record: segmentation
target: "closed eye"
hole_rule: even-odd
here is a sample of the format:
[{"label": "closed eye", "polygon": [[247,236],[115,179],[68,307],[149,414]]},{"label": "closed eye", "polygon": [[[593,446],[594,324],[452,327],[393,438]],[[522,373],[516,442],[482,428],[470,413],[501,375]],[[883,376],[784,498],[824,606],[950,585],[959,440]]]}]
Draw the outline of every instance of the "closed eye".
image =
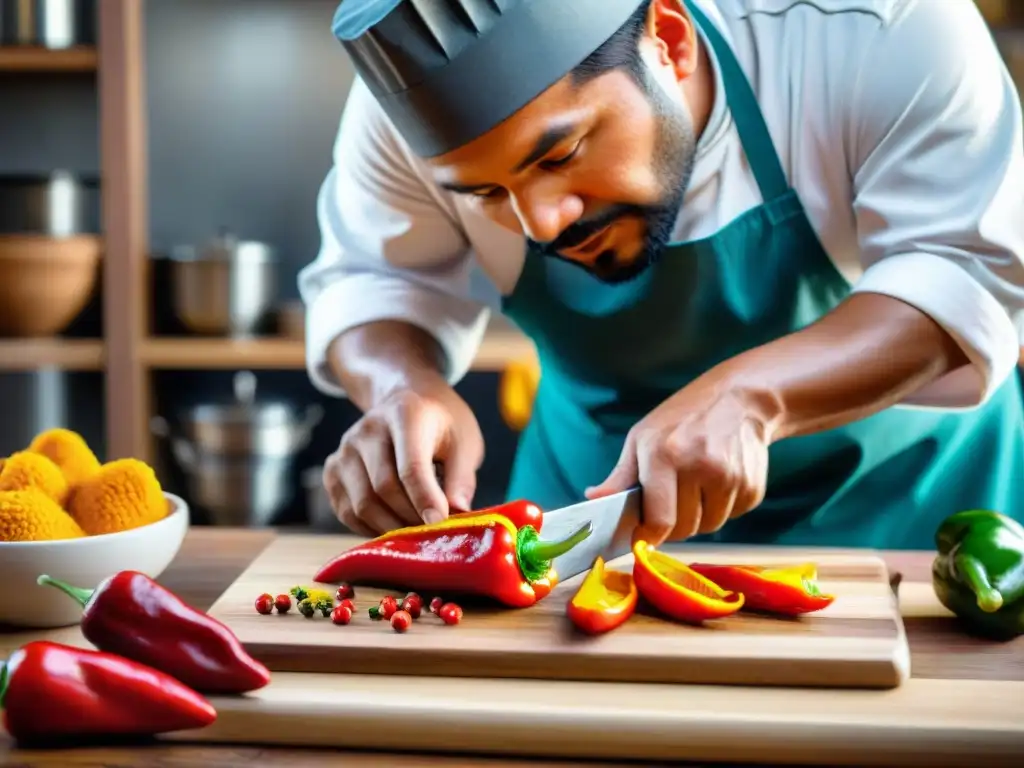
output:
[{"label": "closed eye", "polygon": [[560,158],[549,159],[544,161],[539,164],[541,168],[548,170],[560,168],[568,164],[576,155],[579,149],[579,143],[568,154]]}]

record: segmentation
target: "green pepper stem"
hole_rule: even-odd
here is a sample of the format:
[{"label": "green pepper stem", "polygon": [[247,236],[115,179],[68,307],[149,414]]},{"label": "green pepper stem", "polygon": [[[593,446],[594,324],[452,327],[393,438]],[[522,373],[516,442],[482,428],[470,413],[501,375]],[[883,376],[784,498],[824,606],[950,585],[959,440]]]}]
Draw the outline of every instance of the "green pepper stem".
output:
[{"label": "green pepper stem", "polygon": [[75,587],[53,578],[43,573],[37,579],[37,584],[44,586],[48,585],[56,587],[61,590],[80,603],[83,609],[87,604],[96,590]]},{"label": "green pepper stem", "polygon": [[6,662],[0,661],[0,711],[2,711],[4,707],[4,701],[8,685],[8,665]]},{"label": "green pepper stem", "polygon": [[1003,606],[1003,598],[1000,592],[993,587],[983,566],[978,559],[971,555],[959,551],[954,558],[955,568],[962,576],[971,590],[975,593],[978,605],[981,610],[990,613],[998,611]]},{"label": "green pepper stem", "polygon": [[588,521],[563,540],[547,541],[540,539],[536,529],[529,524],[518,530],[516,551],[519,566],[524,577],[531,583],[545,577],[551,566],[551,561],[572,549],[591,535],[593,531],[593,524]]}]

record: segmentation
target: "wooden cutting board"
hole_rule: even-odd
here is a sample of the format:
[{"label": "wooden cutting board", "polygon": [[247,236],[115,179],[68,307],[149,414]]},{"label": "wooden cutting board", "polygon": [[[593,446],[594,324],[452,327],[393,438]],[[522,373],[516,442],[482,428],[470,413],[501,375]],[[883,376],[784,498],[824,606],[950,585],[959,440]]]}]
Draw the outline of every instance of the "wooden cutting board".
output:
[{"label": "wooden cutting board", "polygon": [[[782,564],[813,560],[818,564],[821,589],[838,595],[831,607],[797,620],[742,613],[698,627],[672,622],[644,609],[615,631],[594,639],[574,632],[565,616],[565,605],[585,575],[566,581],[535,607],[515,610],[459,600],[466,613],[461,624],[449,627],[426,611],[406,633],[395,633],[387,621],[371,621],[366,610],[388,592],[355,586],[357,612],[349,626],[337,626],[321,615],[308,619],[293,609],[289,614],[259,615],[253,605],[259,593],[279,594],[298,584],[334,590],[331,585],[317,585],[310,579],[320,565],[336,553],[362,541],[356,537],[299,534],[278,536],[218,599],[208,612],[229,626],[252,654],[277,672],[392,674],[404,669],[446,677],[502,677],[600,681],[859,688],[895,688],[909,676],[909,650],[884,561],[870,554],[807,549],[674,547],[667,548],[684,559],[737,563]],[[611,562],[610,567],[628,571],[632,566],[632,555]]]}]

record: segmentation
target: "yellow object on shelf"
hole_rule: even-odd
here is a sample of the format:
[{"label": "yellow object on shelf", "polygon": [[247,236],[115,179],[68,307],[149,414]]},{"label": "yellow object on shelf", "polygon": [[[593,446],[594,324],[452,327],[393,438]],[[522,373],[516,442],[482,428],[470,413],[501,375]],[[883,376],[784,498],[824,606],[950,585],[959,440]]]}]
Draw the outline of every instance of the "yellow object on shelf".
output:
[{"label": "yellow object on shelf", "polygon": [[529,422],[540,379],[540,367],[537,359],[525,358],[510,362],[503,371],[499,386],[499,407],[502,418],[509,427],[516,431],[522,431]]}]

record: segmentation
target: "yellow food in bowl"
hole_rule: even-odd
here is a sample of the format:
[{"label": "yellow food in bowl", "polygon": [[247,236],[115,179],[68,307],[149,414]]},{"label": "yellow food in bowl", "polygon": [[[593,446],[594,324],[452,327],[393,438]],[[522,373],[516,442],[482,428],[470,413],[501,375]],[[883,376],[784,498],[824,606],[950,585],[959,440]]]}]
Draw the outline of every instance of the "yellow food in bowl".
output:
[{"label": "yellow food in bowl", "polygon": [[170,506],[153,469],[144,462],[134,459],[121,459],[101,464],[85,440],[74,432],[58,429],[40,433],[27,449],[0,460],[0,542],[51,541],[127,531],[154,523],[167,517]]},{"label": "yellow food in bowl", "polygon": [[97,535],[132,529],[155,522],[167,515],[167,504],[160,484],[151,468],[143,462],[133,459],[122,459],[101,466],[99,470],[77,485],[74,489],[69,507],[70,514],[88,535]]},{"label": "yellow food in bowl", "polygon": [[69,485],[74,485],[82,481],[100,469],[100,462],[86,442],[81,436],[70,430],[57,428],[42,432],[32,441],[27,450],[47,457],[60,468]]},{"label": "yellow food in bowl", "polygon": [[74,519],[51,498],[36,488],[30,488],[25,490],[5,491],[0,492],[0,541],[49,541],[84,537],[86,535]]},{"label": "yellow food in bowl", "polygon": [[58,466],[45,456],[27,451],[21,451],[11,455],[5,460],[3,468],[0,472],[0,491],[15,491],[31,489],[37,489],[53,500],[56,504],[62,507],[66,504],[69,491],[68,482]]}]

